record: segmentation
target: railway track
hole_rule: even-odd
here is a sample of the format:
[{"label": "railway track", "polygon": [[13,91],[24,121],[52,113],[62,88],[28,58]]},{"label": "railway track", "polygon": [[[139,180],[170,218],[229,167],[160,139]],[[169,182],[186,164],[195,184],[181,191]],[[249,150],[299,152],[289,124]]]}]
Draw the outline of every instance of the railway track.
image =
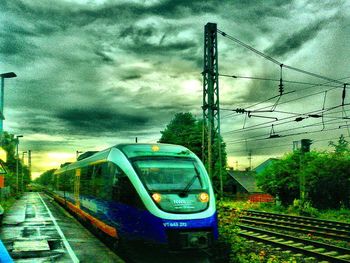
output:
[{"label": "railway track", "polygon": [[311,225],[319,227],[324,227],[334,229],[344,230],[350,232],[350,224],[348,223],[334,221],[328,220],[323,220],[309,217],[301,216],[292,216],[288,215],[265,212],[264,212],[252,210],[244,210],[245,214],[249,216],[272,219],[288,221],[292,221],[299,224],[307,225]]},{"label": "railway track", "polygon": [[320,260],[337,263],[340,262],[350,262],[350,249],[343,248],[323,243],[300,238],[292,236],[265,230],[257,228],[250,227],[243,225],[239,225],[241,230],[239,235],[247,239],[265,243],[270,245],[274,247],[278,247],[287,250],[293,251],[293,252],[305,255],[309,257],[313,257]]},{"label": "railway track", "polygon": [[[239,223],[240,231],[239,235],[247,239],[266,244],[286,250],[322,261],[335,262],[350,262],[350,248],[339,247],[329,243],[335,240],[340,241],[350,242],[350,224],[335,221],[323,220],[299,216],[293,216],[249,210],[245,210],[240,217]],[[310,240],[309,236],[320,236],[327,239],[327,243]],[[233,208],[224,208],[224,212],[234,212]],[[296,237],[294,233],[301,233],[300,237]],[[277,233],[278,230],[284,233]]]},{"label": "railway track", "polygon": [[296,232],[304,234],[310,234],[316,236],[320,236],[326,238],[350,242],[350,224],[339,222],[334,221],[322,220],[312,218],[296,216],[291,216],[272,213],[253,211],[247,210],[244,214],[240,216],[240,222],[246,224],[251,225],[271,228],[278,229],[283,231]]}]

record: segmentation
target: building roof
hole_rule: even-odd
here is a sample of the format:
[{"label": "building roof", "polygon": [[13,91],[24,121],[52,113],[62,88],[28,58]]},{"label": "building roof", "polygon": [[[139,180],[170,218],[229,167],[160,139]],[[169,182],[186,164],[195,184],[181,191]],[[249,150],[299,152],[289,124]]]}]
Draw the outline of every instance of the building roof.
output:
[{"label": "building roof", "polygon": [[270,158],[266,160],[253,169],[252,171],[255,171],[256,173],[260,173],[264,170],[270,165],[271,165],[272,162],[278,160],[277,158]]},{"label": "building roof", "polygon": [[255,177],[256,173],[251,171],[240,171],[230,170],[232,171],[228,171],[228,174],[236,181],[245,189],[250,193],[258,193],[262,192],[257,186]]}]

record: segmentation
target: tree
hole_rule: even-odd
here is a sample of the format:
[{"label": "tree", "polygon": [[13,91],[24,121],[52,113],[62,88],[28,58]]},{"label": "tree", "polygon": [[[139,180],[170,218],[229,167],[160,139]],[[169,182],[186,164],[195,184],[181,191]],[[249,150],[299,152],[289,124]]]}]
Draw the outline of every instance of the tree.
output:
[{"label": "tree", "polygon": [[350,160],[349,156],[343,155],[336,153],[318,153],[317,158],[314,158],[308,162],[307,166],[305,166],[302,172],[305,174],[307,184],[308,196],[314,206],[318,208],[340,208],[341,206],[350,207]]},{"label": "tree", "polygon": [[182,145],[188,148],[192,151],[200,158],[202,154],[201,142],[202,144],[202,128],[198,122],[192,114],[187,112],[188,113],[176,113],[174,117],[166,127],[164,131],[160,131],[162,135],[159,141],[161,143],[169,143]]},{"label": "tree", "polygon": [[[17,188],[17,182],[16,167],[17,161],[16,150],[16,146],[17,142],[15,136],[6,132],[3,132],[1,139],[2,148],[7,152],[7,160],[5,164],[6,170],[7,170],[7,174],[5,176],[5,184],[10,187],[14,189]],[[23,186],[25,187],[30,181],[30,172],[27,166],[24,165],[20,159],[19,162],[18,170],[19,178],[19,183],[21,186],[22,177],[22,173],[23,175]]]},{"label": "tree", "polygon": [[350,153],[350,151],[349,142],[345,140],[344,135],[343,137],[343,133],[338,140],[338,143],[335,143],[332,141],[329,142],[329,145],[334,147],[335,149],[335,153],[337,154],[341,154]]},{"label": "tree", "polygon": [[350,177],[349,173],[350,169],[350,156],[347,154],[339,154],[339,152],[318,152],[314,151],[304,154],[301,159],[301,152],[297,151],[283,157],[282,159],[274,162],[263,172],[257,176],[257,184],[265,191],[276,196],[278,195],[284,205],[288,205],[292,203],[294,199],[299,199],[300,176],[303,175],[305,179],[306,199],[311,202],[314,207],[323,209],[328,208],[338,208],[341,206],[350,207]]},{"label": "tree", "polygon": [[[188,112],[184,113],[177,113],[174,117],[166,127],[164,131],[160,131],[162,135],[159,141],[161,143],[168,143],[182,145],[188,148],[193,152],[200,158],[202,157],[202,121],[197,120],[191,113]],[[221,143],[222,167],[220,167],[219,162],[219,150],[215,146],[213,155],[214,171],[212,178],[215,189],[219,189],[220,180],[219,179],[219,172],[222,168],[223,181],[225,182],[227,175],[225,167],[226,167],[227,156],[226,151],[226,146],[221,137],[220,139]],[[217,134],[214,137],[214,143],[216,146],[218,139],[219,141]],[[206,167],[209,165],[205,163]]]},{"label": "tree", "polygon": [[42,174],[35,180],[35,182],[49,188],[53,186],[53,175],[56,170],[57,169],[50,169],[52,170],[48,170]]},{"label": "tree", "polygon": [[6,132],[3,132],[1,139],[2,143],[2,147],[7,153],[7,160],[6,164],[7,168],[11,171],[15,171],[16,169],[16,155],[15,157],[16,151],[16,139],[14,135]]},{"label": "tree", "polygon": [[257,184],[263,191],[279,197],[283,204],[289,204],[293,202],[293,200],[299,198],[299,181],[300,159],[300,152],[296,152],[286,155],[282,160],[276,160],[270,165],[261,173],[257,175]]}]

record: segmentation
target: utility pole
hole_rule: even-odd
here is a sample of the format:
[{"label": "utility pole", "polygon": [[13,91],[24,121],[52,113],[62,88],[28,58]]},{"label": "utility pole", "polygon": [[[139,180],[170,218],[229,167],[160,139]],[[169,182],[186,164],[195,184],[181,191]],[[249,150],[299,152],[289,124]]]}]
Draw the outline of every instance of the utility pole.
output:
[{"label": "utility pole", "polygon": [[249,171],[253,170],[252,169],[252,152],[250,149],[248,154],[249,166]]},{"label": "utility pole", "polygon": [[19,155],[18,151],[19,145],[19,138],[23,137],[23,135],[17,135],[16,138],[16,187],[17,187],[16,191],[17,195],[19,191]]},{"label": "utility pole", "polygon": [[23,193],[24,189],[24,180],[23,182],[24,178],[24,173],[23,169],[24,170],[23,168],[25,163],[24,159],[24,155],[27,154],[27,151],[23,151],[22,154],[22,167],[21,171],[22,169],[21,176],[21,190]]},{"label": "utility pole", "polygon": [[29,178],[31,178],[31,162],[32,164],[31,160],[32,158],[31,157],[31,152],[32,154],[31,150],[28,150],[28,166],[29,174]]},{"label": "utility pole", "polygon": [[[303,165],[305,153],[310,152],[310,145],[312,144],[312,140],[308,139],[302,139],[301,142],[301,147],[300,166],[300,170],[301,170]],[[306,186],[305,174],[301,172],[300,173],[300,179],[299,177],[300,183],[300,200],[303,205],[306,199]]]},{"label": "utility pole", "polygon": [[[208,172],[210,177],[213,178],[213,147],[215,135],[217,138],[217,143],[219,160],[220,195],[223,196],[223,188],[222,173],[221,169],[222,165],[221,147],[220,124],[219,95],[218,66],[217,39],[217,25],[214,23],[206,23],[204,30],[204,59],[203,80],[203,120],[202,143],[202,160],[208,164]],[[206,154],[206,149],[207,151],[207,157]]]},{"label": "utility pole", "polygon": [[297,151],[299,148],[299,141],[293,141],[293,151]]}]

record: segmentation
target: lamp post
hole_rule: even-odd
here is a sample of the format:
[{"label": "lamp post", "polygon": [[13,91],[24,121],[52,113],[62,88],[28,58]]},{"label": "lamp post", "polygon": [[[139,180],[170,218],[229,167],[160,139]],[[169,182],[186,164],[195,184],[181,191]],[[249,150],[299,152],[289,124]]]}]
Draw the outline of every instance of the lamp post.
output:
[{"label": "lamp post", "polygon": [[13,78],[17,76],[14,72],[6,72],[8,73],[4,73],[0,74],[1,82],[1,86],[0,103],[0,109],[1,113],[0,118],[0,133],[2,136],[3,129],[4,111],[4,79],[7,78]]},{"label": "lamp post", "polygon": [[22,135],[17,135],[16,138],[16,182],[17,188],[16,192],[18,195],[19,185],[19,174],[18,176],[19,170],[19,157],[18,150],[19,142],[19,138],[21,138],[24,136]]},{"label": "lamp post", "polygon": [[23,193],[24,188],[23,190],[23,184],[24,174],[23,167],[25,162],[24,161],[24,155],[27,154],[27,151],[23,151],[22,154],[22,167],[21,172],[22,170],[21,175],[21,190]]}]

